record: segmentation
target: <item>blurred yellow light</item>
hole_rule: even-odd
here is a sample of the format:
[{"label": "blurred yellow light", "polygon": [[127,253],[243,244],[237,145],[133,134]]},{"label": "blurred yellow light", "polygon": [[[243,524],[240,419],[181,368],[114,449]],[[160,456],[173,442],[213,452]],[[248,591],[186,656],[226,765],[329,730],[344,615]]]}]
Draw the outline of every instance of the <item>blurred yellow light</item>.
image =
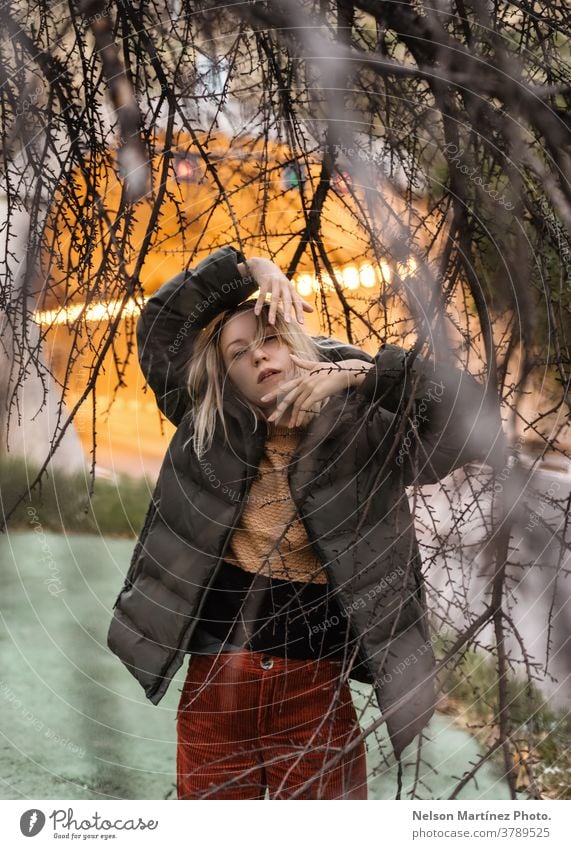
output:
[{"label": "blurred yellow light", "polygon": [[[52,310],[35,311],[33,315],[34,321],[41,325],[67,324],[76,321],[80,316],[86,321],[98,321],[115,318],[121,309],[121,301],[114,299],[107,302],[101,302],[90,304],[86,308],[85,304],[76,304]],[[131,317],[140,313],[140,306],[130,298],[125,305],[121,313],[122,318]]]},{"label": "blurred yellow light", "polygon": [[[33,317],[35,322],[41,325],[71,324],[79,319],[90,322],[114,319],[121,309],[121,300],[113,299],[107,302],[98,302],[85,306],[85,304],[73,304],[53,310],[39,310],[34,312]],[[393,273],[387,261],[381,260],[376,268],[372,263],[364,263],[359,266],[351,265],[336,271],[337,280],[342,289],[354,290],[361,286],[372,289],[376,284],[379,275],[383,281],[388,281]],[[320,290],[320,283],[315,275],[305,273],[295,277],[295,286],[301,297],[307,297]],[[404,262],[398,264],[399,273],[405,278],[416,272],[417,262],[411,257]],[[121,318],[133,317],[140,313],[140,307],[133,299],[129,299],[121,311]],[[322,286],[325,291],[334,291],[335,286],[330,276],[325,273],[321,275]]]},{"label": "blurred yellow light", "polygon": [[368,288],[373,288],[376,284],[376,276],[374,267],[370,264],[364,264],[360,266],[359,272],[360,282],[363,287]]},{"label": "blurred yellow light", "polygon": [[403,280],[414,275],[418,266],[416,261],[414,257],[410,257],[404,261],[397,264],[397,268],[400,276]]},{"label": "blurred yellow light", "polygon": [[389,282],[392,276],[392,270],[389,264],[384,260],[379,261],[379,266],[381,277],[381,282]]},{"label": "blurred yellow light", "polygon": [[[321,274],[321,287],[327,292],[331,292],[335,291],[335,286],[329,274],[325,272]],[[316,287],[319,291],[319,283],[316,279]]]},{"label": "blurred yellow light", "polygon": [[343,269],[341,273],[344,286],[348,289],[352,290],[358,288],[360,284],[359,277],[359,271],[356,266],[348,266]]},{"label": "blurred yellow light", "polygon": [[315,277],[309,274],[301,274],[296,280],[296,287],[299,294],[303,297],[307,297],[311,295],[314,290],[316,283]]}]

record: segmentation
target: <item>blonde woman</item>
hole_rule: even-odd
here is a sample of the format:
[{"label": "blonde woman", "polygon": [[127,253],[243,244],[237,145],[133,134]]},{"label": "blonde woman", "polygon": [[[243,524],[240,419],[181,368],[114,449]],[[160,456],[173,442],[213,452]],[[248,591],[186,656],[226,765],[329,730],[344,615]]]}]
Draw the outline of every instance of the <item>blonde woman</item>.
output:
[{"label": "blonde woman", "polygon": [[404,486],[435,481],[463,463],[487,457],[501,437],[500,418],[479,384],[464,371],[416,358],[409,367],[405,350],[385,344],[374,358],[354,346],[306,333],[302,312],[312,310],[277,266],[263,258],[248,259],[229,246],[164,285],[148,301],[137,325],[140,364],[162,412],[178,427],[164,460],[125,583],[117,599],[107,642],[157,705],[187,653],[190,659],[177,710],[177,790],[179,799],[279,799],[367,799],[367,775],[364,742],[350,693],[349,678],[373,685],[397,759],[430,718],[434,710],[433,659],[418,550]]}]

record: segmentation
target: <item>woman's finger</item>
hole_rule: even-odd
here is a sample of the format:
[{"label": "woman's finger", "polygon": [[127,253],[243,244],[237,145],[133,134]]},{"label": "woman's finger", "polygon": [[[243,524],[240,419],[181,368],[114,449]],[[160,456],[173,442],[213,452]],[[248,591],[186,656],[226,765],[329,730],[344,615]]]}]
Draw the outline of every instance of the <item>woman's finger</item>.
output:
[{"label": "woman's finger", "polygon": [[310,399],[311,399],[313,393],[310,387],[308,391],[300,392],[295,401],[292,407],[292,410],[290,418],[290,426],[294,427],[298,426],[297,421],[303,416],[305,412],[311,405]]},{"label": "woman's finger", "polygon": [[261,396],[260,400],[264,401],[268,401],[282,393],[285,389],[290,387],[298,383],[302,380],[305,379],[303,375],[284,382],[280,384],[273,389],[268,391],[264,396]]},{"label": "woman's finger", "polygon": [[298,323],[304,323],[303,311],[303,307],[302,300],[296,291],[294,287],[292,287],[292,297],[295,314]]},{"label": "woman's finger", "polygon": [[303,408],[308,407],[307,399],[313,395],[313,387],[309,386],[305,383],[300,385],[291,402],[290,422],[290,426],[296,426],[291,423],[296,421],[300,412],[303,412]]},{"label": "woman's finger", "polygon": [[254,311],[257,316],[260,313],[262,305],[266,302],[266,295],[270,292],[270,301],[269,322],[275,325],[275,318],[280,300],[281,299],[283,303],[283,311],[285,320],[289,323],[291,319],[293,305],[296,317],[299,323],[304,323],[303,311],[311,312],[314,310],[313,306],[304,300],[295,292],[289,280],[285,279],[285,283],[275,278],[269,282],[265,281],[259,284],[259,293],[254,307]]},{"label": "woman's finger", "polygon": [[[289,406],[293,407],[291,415],[293,420],[294,414],[297,419],[303,405],[309,408],[313,402],[327,398],[331,392],[335,390],[336,382],[336,375],[331,374],[330,364],[318,363],[292,355],[298,365],[310,370],[307,374],[279,384],[279,386],[262,396],[261,400],[265,401],[282,395],[269,419],[270,422],[283,414]],[[326,374],[321,374],[324,370]]]},{"label": "woman's finger", "polygon": [[271,282],[271,297],[269,315],[269,321],[272,325],[275,324],[275,319],[279,302],[282,295],[282,281],[274,277]]},{"label": "woman's finger", "polygon": [[299,323],[304,323],[303,311],[312,312],[314,307],[303,299],[301,297],[292,285],[291,289],[293,301],[297,319]]},{"label": "woman's finger", "polygon": [[303,368],[308,369],[319,367],[323,365],[323,363],[316,361],[304,359],[295,354],[290,353],[290,357],[296,362],[296,364]]},{"label": "woman's finger", "polygon": [[254,307],[254,311],[255,315],[259,315],[261,311],[262,305],[264,304],[266,296],[268,289],[266,282],[263,281],[259,283],[259,294],[256,300]]},{"label": "woman's finger", "polygon": [[281,416],[294,400],[300,390],[301,384],[295,387],[282,398],[277,404],[274,411],[269,418],[270,422],[280,415]]},{"label": "woman's finger", "polygon": [[289,323],[291,321],[292,303],[292,289],[290,281],[286,279],[286,283],[283,287],[282,292],[283,310],[285,321]]}]

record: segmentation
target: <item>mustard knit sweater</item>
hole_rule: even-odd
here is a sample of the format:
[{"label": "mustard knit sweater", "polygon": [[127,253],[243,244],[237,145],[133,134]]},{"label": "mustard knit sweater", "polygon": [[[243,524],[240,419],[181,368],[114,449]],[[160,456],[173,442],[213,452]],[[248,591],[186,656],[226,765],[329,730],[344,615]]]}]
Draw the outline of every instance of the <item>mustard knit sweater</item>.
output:
[{"label": "mustard knit sweater", "polygon": [[257,477],[251,485],[243,511],[240,524],[232,536],[225,558],[227,562],[237,566],[248,572],[258,574],[269,578],[302,582],[327,583],[327,576],[309,541],[304,525],[298,515],[296,506],[292,498],[288,482],[288,470],[291,458],[299,442],[303,429],[279,425],[269,422],[265,450],[260,463]]},{"label": "mustard knit sweater", "polygon": [[251,484],[239,524],[232,534],[221,568],[208,594],[202,611],[200,627],[195,630],[190,651],[204,654],[214,654],[221,650],[234,651],[243,647],[249,650],[300,659],[341,657],[346,645],[346,623],[331,595],[326,572],[313,549],[290,492],[287,472],[304,429],[268,423],[265,451],[260,462],[257,477]]}]

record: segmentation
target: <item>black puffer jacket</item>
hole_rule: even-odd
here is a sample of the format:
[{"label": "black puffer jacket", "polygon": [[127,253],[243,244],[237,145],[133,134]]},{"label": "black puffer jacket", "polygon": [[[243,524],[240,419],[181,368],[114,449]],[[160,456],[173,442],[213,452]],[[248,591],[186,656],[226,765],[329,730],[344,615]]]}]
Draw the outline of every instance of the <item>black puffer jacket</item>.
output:
[{"label": "black puffer jacket", "polygon": [[[483,387],[467,373],[448,366],[437,369],[419,358],[406,367],[404,349],[386,344],[374,358],[352,346],[319,336],[325,361],[359,357],[375,364],[361,386],[336,394],[308,425],[290,465],[289,486],[310,540],[324,566],[342,616],[349,622],[348,662],[353,664],[349,677],[373,684],[382,712],[403,700],[387,719],[388,731],[397,757],[429,720],[434,710],[433,655],[428,628],[420,559],[404,485],[433,482],[466,462],[486,458],[503,437],[498,413],[485,399]],[[219,423],[211,449],[200,464],[187,442],[194,426],[183,375],[197,334],[220,310],[238,304],[256,291],[256,284],[241,277],[236,266],[244,257],[229,246],[217,251],[192,272],[182,273],[162,286],[148,301],[137,324],[140,365],[163,413],[177,426],[162,465],[155,490],[124,585],[116,601],[107,644],[142,685],[148,698],[157,705],[182,663],[207,594],[242,511],[264,450],[265,422],[252,434],[251,413],[229,397],[225,401],[230,442],[226,443]],[[398,425],[412,394],[415,398],[406,421]],[[391,453],[396,433],[400,440]]]}]

